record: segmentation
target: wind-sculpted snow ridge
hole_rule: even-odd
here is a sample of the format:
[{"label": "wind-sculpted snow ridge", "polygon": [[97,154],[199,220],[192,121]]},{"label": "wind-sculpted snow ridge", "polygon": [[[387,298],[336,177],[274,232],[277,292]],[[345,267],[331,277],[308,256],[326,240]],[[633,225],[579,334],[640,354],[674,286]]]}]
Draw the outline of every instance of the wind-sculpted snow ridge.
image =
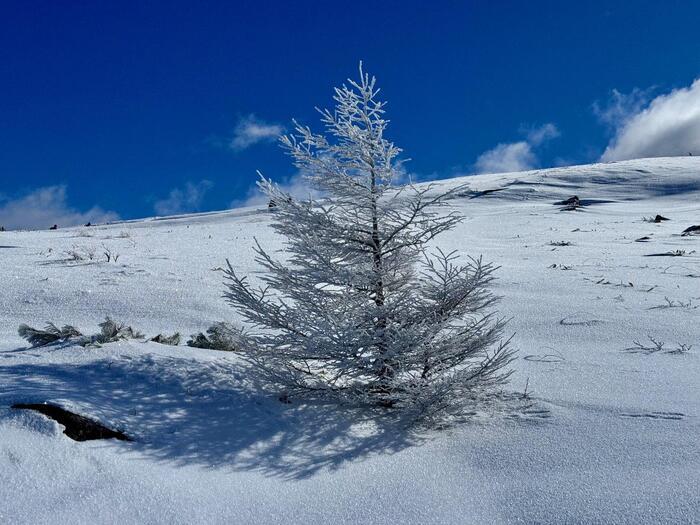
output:
[{"label": "wind-sculpted snow ridge", "polygon": [[700,191],[700,158],[692,157],[672,157],[668,158],[641,159],[626,161],[536,170],[524,172],[492,174],[456,178],[442,183],[448,186],[467,183],[475,192],[468,197],[478,197],[479,192],[489,191],[489,198],[504,199],[555,199],[580,193],[587,198],[596,199],[602,203],[606,200],[637,200],[649,198],[674,197],[681,200],[692,200]]},{"label": "wind-sculpted snow ridge", "polygon": [[[148,334],[166,333],[197,334],[218,321],[240,322],[222,299],[222,266],[228,257],[236,271],[259,283],[252,238],[273,249],[284,245],[270,227],[267,207],[52,231],[0,233],[0,523],[329,523],[700,523],[700,422],[700,309],[700,236],[681,233],[700,222],[700,158],[649,159],[439,181],[442,188],[467,182],[471,187],[449,204],[466,219],[433,246],[499,263],[495,287],[518,353],[509,391],[528,400],[528,410],[479,414],[447,431],[407,433],[400,423],[355,410],[308,403],[281,403],[274,393],[258,393],[255,376],[237,353],[127,340],[87,348],[65,341],[31,349],[17,334],[18,326],[72,325],[93,334],[107,315]],[[71,441],[56,422],[34,412],[9,408],[16,403],[50,403],[122,431],[134,441]],[[118,261],[68,257],[65,252],[90,253],[104,245],[120,255]],[[576,195],[581,205],[570,212],[555,204]],[[645,222],[658,214],[670,220]]]}]

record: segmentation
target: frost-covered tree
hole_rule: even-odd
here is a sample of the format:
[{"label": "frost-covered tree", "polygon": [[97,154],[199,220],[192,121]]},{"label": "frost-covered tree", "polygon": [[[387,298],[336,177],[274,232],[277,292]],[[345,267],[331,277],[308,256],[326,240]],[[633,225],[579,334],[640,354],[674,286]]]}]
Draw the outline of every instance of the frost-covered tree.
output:
[{"label": "frost-covered tree", "polygon": [[512,352],[502,337],[504,322],[490,311],[496,299],[487,289],[496,267],[473,258],[460,266],[455,252],[426,251],[427,244],[441,233],[454,227],[462,218],[447,209],[449,199],[464,188],[439,193],[434,186],[396,185],[403,170],[397,157],[401,150],[384,137],[388,122],[384,116],[385,102],[379,101],[375,78],[363,73],[360,64],[360,80],[335,89],[335,111],[319,110],[326,134],[317,134],[297,123],[295,134],[281,137],[282,144],[313,189],[325,196],[321,199],[295,200],[263,177],[258,185],[276,206],[272,219],[274,229],[286,239],[284,260],[278,260],[257,244],[257,259],[262,268],[262,286],[254,286],[228,263],[225,296],[249,324],[249,331],[241,335],[240,350],[288,395],[310,394],[413,410],[422,415],[455,412],[494,393],[493,387],[507,380]]}]

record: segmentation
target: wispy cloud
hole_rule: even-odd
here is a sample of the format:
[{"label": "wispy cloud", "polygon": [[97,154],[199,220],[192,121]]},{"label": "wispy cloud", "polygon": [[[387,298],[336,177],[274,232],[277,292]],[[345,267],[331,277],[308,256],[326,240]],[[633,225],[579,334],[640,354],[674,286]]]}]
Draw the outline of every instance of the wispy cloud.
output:
[{"label": "wispy cloud", "polygon": [[212,181],[202,180],[196,183],[189,182],[182,188],[175,188],[170,191],[168,197],[156,201],[154,205],[154,210],[157,215],[173,215],[200,211],[205,195],[213,185]]},{"label": "wispy cloud", "polygon": [[89,222],[98,223],[111,221],[119,219],[118,213],[106,211],[96,205],[86,211],[80,211],[68,205],[66,185],[57,185],[37,189],[16,199],[0,199],[0,225],[8,229],[44,229],[56,224],[62,227],[75,226]]},{"label": "wispy cloud", "polygon": [[607,107],[601,110],[599,106],[594,105],[594,109],[604,123],[612,125],[615,134],[600,159],[606,161],[622,160],[635,158],[700,154],[700,79],[696,79],[690,87],[678,89],[658,96],[649,102],[640,95],[644,91],[634,90],[630,95],[624,95],[614,90]]},{"label": "wispy cloud", "polygon": [[614,130],[627,123],[629,119],[638,113],[648,104],[652,97],[651,93],[654,88],[644,89],[635,88],[631,92],[626,94],[614,89],[612,91],[608,100],[603,105],[597,100],[592,106],[593,112],[601,123],[605,124]]},{"label": "wispy cloud", "polygon": [[548,141],[560,136],[560,132],[556,126],[552,123],[547,123],[541,126],[532,128],[523,128],[523,131],[526,133],[527,141],[531,146],[538,146]]},{"label": "wispy cloud", "polygon": [[483,153],[478,157],[473,169],[478,173],[495,173],[524,171],[538,167],[539,162],[534,149],[542,144],[559,136],[560,132],[554,124],[547,123],[541,126],[522,130],[526,136],[525,140],[509,143],[502,143]]},{"label": "wispy cloud", "polygon": [[283,126],[279,124],[265,122],[252,114],[240,119],[235,128],[233,137],[228,145],[235,151],[242,151],[258,143],[275,141],[285,130]]}]

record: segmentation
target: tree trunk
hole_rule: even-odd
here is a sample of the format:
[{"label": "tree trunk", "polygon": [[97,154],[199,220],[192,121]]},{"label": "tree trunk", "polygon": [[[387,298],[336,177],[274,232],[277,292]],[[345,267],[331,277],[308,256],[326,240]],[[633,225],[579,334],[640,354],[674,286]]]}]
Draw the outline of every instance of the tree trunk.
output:
[{"label": "tree trunk", "polygon": [[387,326],[387,321],[382,310],[385,303],[385,297],[383,277],[383,261],[379,229],[377,203],[376,180],[376,172],[372,167],[371,172],[371,203],[372,225],[372,247],[374,267],[376,274],[376,280],[374,292],[374,302],[380,311],[375,322],[375,336],[377,340],[378,366],[378,375],[381,380],[387,380],[393,376],[394,370],[390,362],[386,357],[386,346],[383,341],[385,337],[385,330]]}]

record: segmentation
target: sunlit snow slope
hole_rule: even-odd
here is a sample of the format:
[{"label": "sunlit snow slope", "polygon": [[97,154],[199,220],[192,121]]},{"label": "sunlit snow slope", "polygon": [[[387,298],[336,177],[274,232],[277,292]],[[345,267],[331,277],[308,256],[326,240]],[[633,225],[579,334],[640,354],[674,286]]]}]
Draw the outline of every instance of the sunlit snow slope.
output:
[{"label": "sunlit snow slope", "polygon": [[[417,437],[350,412],[291,405],[254,393],[243,365],[232,354],[138,342],[108,344],[98,349],[59,346],[32,349],[16,335],[18,324],[71,323],[92,334],[107,314],[148,334],[202,331],[214,321],[238,319],[223,301],[220,268],[227,257],[236,269],[254,279],[253,238],[266,248],[284,247],[269,226],[271,211],[259,208],[50,231],[0,232],[0,523],[230,523],[234,522],[453,523],[685,523],[700,522],[700,235],[680,236],[685,228],[700,223],[700,158],[653,159],[456,179],[438,183],[445,186],[468,182],[470,188],[450,203],[466,218],[458,228],[440,237],[436,246],[499,263],[497,290],[519,353],[510,389],[531,394],[535,406],[516,417],[488,413],[456,428]],[[97,441],[80,443],[69,440],[56,424],[42,416],[8,409],[12,403],[49,401],[126,431],[135,442]],[[563,211],[554,203],[576,194],[585,206],[577,211]],[[658,353],[637,351],[635,341],[649,348],[651,337],[665,345]],[[659,214],[671,220],[656,224],[641,220]],[[106,262],[103,251],[119,254],[118,261]]]}]

